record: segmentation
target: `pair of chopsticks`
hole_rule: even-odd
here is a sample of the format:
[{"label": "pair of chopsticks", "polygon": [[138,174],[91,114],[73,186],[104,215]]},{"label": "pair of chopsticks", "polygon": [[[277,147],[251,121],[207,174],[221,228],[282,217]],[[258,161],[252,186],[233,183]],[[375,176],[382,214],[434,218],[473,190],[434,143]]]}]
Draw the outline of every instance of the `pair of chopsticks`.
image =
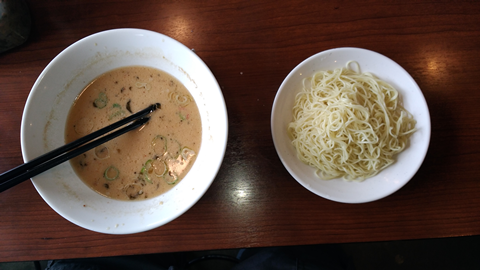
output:
[{"label": "pair of chopsticks", "polygon": [[[6,172],[0,174],[0,193],[28,179],[58,165],[87,151],[102,144],[127,132],[142,126],[148,122],[150,118],[148,115],[160,107],[160,103],[156,103],[136,113],[110,125],[58,148]],[[128,125],[120,129],[123,125]]]}]

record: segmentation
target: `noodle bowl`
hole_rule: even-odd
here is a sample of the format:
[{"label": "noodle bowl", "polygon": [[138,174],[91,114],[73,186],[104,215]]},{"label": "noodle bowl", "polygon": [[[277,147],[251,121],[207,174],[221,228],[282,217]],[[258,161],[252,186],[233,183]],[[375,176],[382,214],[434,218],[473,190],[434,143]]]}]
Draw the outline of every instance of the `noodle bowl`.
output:
[{"label": "noodle bowl", "polygon": [[[341,177],[346,180],[362,181],[376,174],[393,163],[397,154],[404,150],[408,143],[410,135],[414,132],[416,122],[408,111],[402,107],[399,93],[389,84],[377,78],[372,73],[361,73],[357,62],[348,62],[346,67],[334,70],[317,72],[310,78],[304,80],[303,88],[296,96],[293,111],[293,120],[288,126],[288,134],[297,152],[297,157],[303,162],[315,168],[317,176],[326,180]],[[357,65],[358,73],[349,68],[351,63]]]}]

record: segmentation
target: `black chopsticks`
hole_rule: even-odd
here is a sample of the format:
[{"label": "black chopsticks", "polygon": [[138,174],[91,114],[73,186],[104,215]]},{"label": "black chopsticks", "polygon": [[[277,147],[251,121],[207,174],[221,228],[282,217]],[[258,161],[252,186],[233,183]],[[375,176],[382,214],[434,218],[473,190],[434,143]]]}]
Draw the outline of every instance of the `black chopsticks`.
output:
[{"label": "black chopsticks", "polygon": [[[160,107],[160,103],[156,103],[149,106],[149,107],[110,125],[58,148],[6,172],[0,174],[0,193],[32,177],[58,165],[91,149],[100,145],[127,132],[142,126],[151,118],[148,115]],[[118,129],[123,126],[125,127]]]}]

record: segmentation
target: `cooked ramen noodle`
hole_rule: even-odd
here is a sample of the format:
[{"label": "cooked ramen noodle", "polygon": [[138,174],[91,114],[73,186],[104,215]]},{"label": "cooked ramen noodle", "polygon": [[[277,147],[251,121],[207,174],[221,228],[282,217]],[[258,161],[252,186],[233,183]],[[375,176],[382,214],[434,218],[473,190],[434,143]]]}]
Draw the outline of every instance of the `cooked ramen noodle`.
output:
[{"label": "cooked ramen noodle", "polygon": [[[325,180],[339,178],[351,181],[362,181],[377,174],[382,170],[394,163],[396,155],[403,151],[408,144],[410,135],[414,132],[416,122],[411,114],[402,106],[398,91],[389,84],[379,79],[370,73],[361,73],[357,62],[348,62],[345,68],[317,72],[310,78],[304,80],[302,90],[296,95],[293,110],[293,120],[288,126],[288,133],[297,152],[297,157],[303,162],[315,168],[317,177]],[[357,64],[358,73],[349,68],[350,64]]]},{"label": "cooked ramen noodle", "polygon": [[139,66],[132,66],[113,70],[102,75],[89,84],[77,98],[68,116],[66,127],[66,141],[70,142],[128,116],[155,103],[161,103],[160,108],[153,112],[148,123],[143,127],[120,136],[71,160],[71,164],[77,174],[86,184],[99,193],[110,198],[125,200],[135,200],[151,198],[166,192],[178,183],[188,172],[192,166],[200,149],[201,139],[201,121],[198,108],[186,87],[170,74],[154,68]]}]

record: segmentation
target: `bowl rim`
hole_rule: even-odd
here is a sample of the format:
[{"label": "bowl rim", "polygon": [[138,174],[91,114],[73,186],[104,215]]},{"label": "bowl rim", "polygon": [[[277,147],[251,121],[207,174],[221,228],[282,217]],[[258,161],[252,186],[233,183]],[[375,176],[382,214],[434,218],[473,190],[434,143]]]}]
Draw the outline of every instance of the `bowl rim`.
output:
[{"label": "bowl rim", "polygon": [[[20,134],[22,155],[25,163],[34,158],[28,149],[27,142],[30,138],[28,134],[28,128],[30,124],[28,118],[32,112],[33,108],[34,97],[41,85],[40,84],[59,60],[71,53],[74,49],[87,43],[94,41],[98,38],[110,35],[117,36],[125,35],[129,37],[132,35],[144,35],[170,42],[168,44],[185,53],[187,57],[194,59],[199,66],[203,69],[202,74],[207,74],[212,85],[211,90],[216,97],[216,105],[222,113],[214,120],[219,120],[218,124],[219,128],[220,137],[217,142],[218,146],[214,150],[218,156],[214,161],[211,179],[207,180],[207,185],[196,191],[195,196],[185,208],[177,211],[176,214],[162,220],[162,223],[150,223],[142,227],[131,228],[118,231],[89,226],[83,221],[76,219],[69,213],[62,212],[42,191],[37,181],[37,177],[32,178],[31,181],[39,194],[50,207],[63,217],[73,223],[79,226],[92,231],[108,234],[126,234],[137,233],[150,230],[166,224],[170,222],[183,214],[196,204],[207,191],[215,179],[219,171],[225,155],[228,137],[228,114],[223,94],[217,80],[212,72],[202,59],[195,53],[183,44],[176,40],[166,35],[150,30],[134,28],[117,28],[98,32],[85,37],[73,43],[56,55],[43,70],[38,77],[32,87],[25,104],[22,117]],[[202,138],[202,144],[201,149],[204,144]],[[206,120],[202,118],[202,122]]]},{"label": "bowl rim", "polygon": [[[354,204],[372,202],[386,197],[396,192],[410,181],[418,171],[427,155],[431,136],[431,124],[430,115],[427,102],[420,88],[413,78],[406,70],[393,60],[384,55],[374,51],[362,48],[352,47],[339,47],[325,50],[314,54],[308,57],[302,61],[291,70],[282,82],[278,89],[272,106],[271,117],[271,133],[276,151],[282,163],[288,172],[298,183],[311,192],[319,196],[332,201],[343,203],[349,203]],[[419,98],[419,102],[426,115],[421,116],[427,120],[424,127],[424,140],[421,145],[421,149],[418,150],[420,157],[419,162],[410,170],[410,174],[402,182],[386,192],[376,194],[367,198],[357,199],[346,199],[333,196],[323,191],[317,189],[313,187],[297,174],[293,167],[288,161],[286,154],[282,149],[280,135],[275,131],[279,130],[277,119],[279,111],[286,109],[280,107],[282,95],[286,91],[287,84],[292,78],[301,74],[301,70],[305,68],[306,65],[316,61],[319,62],[326,61],[330,55],[341,54],[346,52],[350,53],[367,54],[378,57],[399,70],[404,72],[403,76],[408,77],[412,86],[417,92]],[[343,181],[340,178],[327,181]],[[350,182],[355,185],[364,183]],[[309,70],[310,76],[315,71]],[[299,90],[290,90],[294,92]],[[292,108],[288,109],[289,113]],[[312,170],[314,168],[308,167]]]}]

